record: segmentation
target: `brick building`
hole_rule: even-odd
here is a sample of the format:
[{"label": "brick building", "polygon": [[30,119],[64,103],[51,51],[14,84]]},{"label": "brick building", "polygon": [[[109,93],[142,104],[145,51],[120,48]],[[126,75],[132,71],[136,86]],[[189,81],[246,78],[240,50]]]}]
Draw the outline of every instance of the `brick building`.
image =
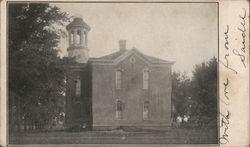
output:
[{"label": "brick building", "polygon": [[120,127],[120,126],[129,127],[147,128],[158,129],[168,128],[171,123],[171,66],[173,62],[167,61],[146,55],[135,48],[131,49],[126,49],[126,41],[124,40],[119,41],[119,50],[109,55],[97,58],[88,58],[88,32],[90,31],[90,27],[80,18],[75,18],[67,27],[69,34],[69,40],[68,57],[75,57],[76,63],[68,66],[66,97],[66,123],[67,127],[84,126],[95,129],[110,129]]}]

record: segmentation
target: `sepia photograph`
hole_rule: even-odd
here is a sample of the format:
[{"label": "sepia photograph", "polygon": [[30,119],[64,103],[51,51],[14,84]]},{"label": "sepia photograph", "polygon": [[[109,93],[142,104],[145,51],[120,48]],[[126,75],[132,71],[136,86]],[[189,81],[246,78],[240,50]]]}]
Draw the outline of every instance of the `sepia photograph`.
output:
[{"label": "sepia photograph", "polygon": [[218,60],[219,46],[219,6],[217,2],[128,2],[7,2],[7,49],[7,110],[8,143],[17,145],[28,144],[212,144],[217,145],[219,141],[219,90],[218,86],[219,76]]}]

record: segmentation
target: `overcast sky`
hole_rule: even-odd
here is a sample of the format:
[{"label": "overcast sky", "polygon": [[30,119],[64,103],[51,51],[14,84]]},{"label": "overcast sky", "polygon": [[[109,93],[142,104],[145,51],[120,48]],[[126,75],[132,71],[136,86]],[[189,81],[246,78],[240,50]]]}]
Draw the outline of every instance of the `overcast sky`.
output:
[{"label": "overcast sky", "polygon": [[[138,3],[134,4],[122,3],[56,3],[55,5],[73,16],[80,17],[91,27],[91,31],[89,33],[89,41],[90,57],[97,57],[112,53],[118,50],[118,40],[127,40],[127,49],[134,47],[145,54],[176,62],[173,67],[174,72],[175,71],[187,72],[191,76],[194,65],[206,61],[214,56],[217,57],[218,48],[217,25],[217,4],[213,3],[148,3]],[[67,37],[61,41],[62,55],[66,56],[68,44]]]}]

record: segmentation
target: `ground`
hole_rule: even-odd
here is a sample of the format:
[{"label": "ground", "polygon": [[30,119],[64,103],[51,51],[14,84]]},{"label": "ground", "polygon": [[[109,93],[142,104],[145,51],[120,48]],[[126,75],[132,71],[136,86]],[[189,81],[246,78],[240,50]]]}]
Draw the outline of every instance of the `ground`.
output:
[{"label": "ground", "polygon": [[25,133],[21,133],[18,135],[13,136],[12,134],[10,137],[10,144],[149,144],[147,143],[154,144],[186,144],[190,143],[195,144],[217,144],[217,135],[214,130],[201,130],[179,129],[172,129],[168,131],[152,132],[125,132],[121,130],[109,131],[96,131],[74,132],[65,132],[60,131],[54,132],[41,132]]}]

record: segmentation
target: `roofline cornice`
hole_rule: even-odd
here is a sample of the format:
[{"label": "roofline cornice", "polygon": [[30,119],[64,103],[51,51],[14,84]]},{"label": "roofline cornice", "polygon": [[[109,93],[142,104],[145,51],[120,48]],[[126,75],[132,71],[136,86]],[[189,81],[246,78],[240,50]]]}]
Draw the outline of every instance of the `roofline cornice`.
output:
[{"label": "roofline cornice", "polygon": [[117,58],[112,60],[106,59],[93,59],[90,61],[94,64],[103,65],[116,65],[120,63],[122,61],[129,56],[133,54],[145,62],[147,65],[152,66],[170,66],[174,64],[175,62],[171,61],[173,62],[167,62],[169,63],[163,62],[154,62],[150,61],[144,57],[143,56],[138,50],[134,48],[135,49],[130,50],[127,52],[126,52]]}]

